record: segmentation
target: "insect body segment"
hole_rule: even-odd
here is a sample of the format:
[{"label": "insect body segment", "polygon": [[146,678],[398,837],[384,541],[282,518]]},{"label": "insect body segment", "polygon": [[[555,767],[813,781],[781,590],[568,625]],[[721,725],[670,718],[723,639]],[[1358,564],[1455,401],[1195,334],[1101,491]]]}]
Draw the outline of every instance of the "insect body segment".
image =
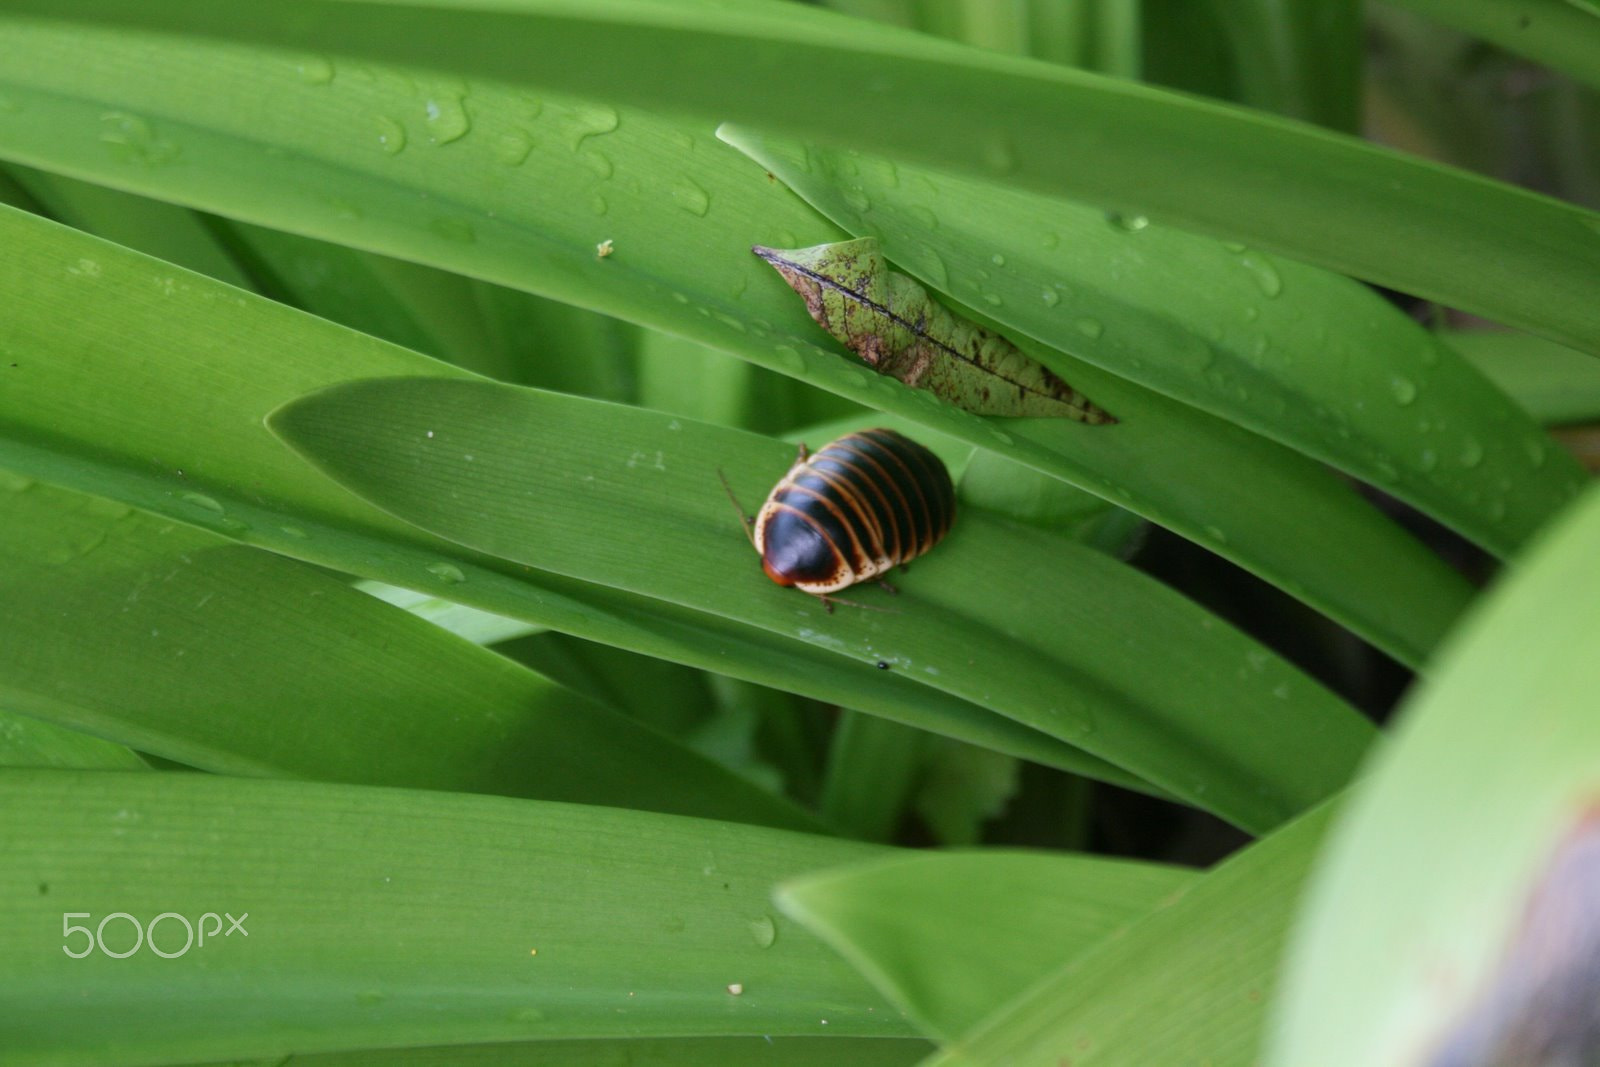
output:
[{"label": "insect body segment", "polygon": [[954,489],[943,463],[929,450],[894,431],[880,428],[849,434],[808,456],[803,446],[796,462],[774,489],[756,517],[752,539],[762,558],[764,571],[776,582],[822,596],[877,576],[928,551],[946,534],[954,518]]}]

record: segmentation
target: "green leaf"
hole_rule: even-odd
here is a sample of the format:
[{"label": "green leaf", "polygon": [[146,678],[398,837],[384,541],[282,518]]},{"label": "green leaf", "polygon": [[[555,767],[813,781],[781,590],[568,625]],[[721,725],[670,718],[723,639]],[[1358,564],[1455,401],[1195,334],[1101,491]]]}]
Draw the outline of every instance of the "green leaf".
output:
[{"label": "green leaf", "polygon": [[1461,353],[1502,390],[1539,421],[1553,425],[1600,420],[1600,366],[1593,357],[1539,338],[1510,332],[1471,330],[1444,334],[1445,343]]},{"label": "green leaf", "polygon": [[[842,1063],[858,1067],[913,1067],[930,1049],[924,1041],[871,1038],[808,1038],[763,1036],[759,1037],[714,1037],[557,1040],[508,1044],[504,1043],[294,1055],[284,1067],[537,1067],[699,1067],[709,1064],[748,1064],[763,1067],[834,1067]],[[231,1062],[214,1067],[239,1067]]]},{"label": "green leaf", "polygon": [[674,742],[303,564],[107,501],[14,480],[0,490],[0,583],[9,604],[0,626],[0,706],[215,772],[486,792],[635,807],[812,829],[819,823],[793,805],[746,783]]},{"label": "green leaf", "polygon": [[[866,591],[855,594],[878,610],[825,612],[822,603],[764,579],[716,483],[720,469],[739,495],[749,500],[783,474],[793,456],[784,444],[741,432],[577,398],[487,383],[418,378],[352,382],[295,401],[272,415],[272,429],[325,472],[391,513],[480,552],[713,614],[858,663],[860,692],[881,678],[910,676],[926,687],[981,704],[1255,830],[1267,828],[1339,787],[1373,734],[1364,719],[1310,680],[1175,594],[1100,554],[1055,537],[976,514],[961,515],[947,540],[915,564],[894,604]],[[909,722],[950,733],[939,721],[920,714]],[[1163,650],[1162,670],[1151,670],[1151,648]]]},{"label": "green leaf", "polygon": [[[1600,352],[1600,306],[1592,299],[1600,215],[1522,190],[1282,119],[1052,65],[964,47],[795,5],[731,4],[717,0],[596,0],[577,9],[565,0],[519,0],[490,9],[328,0],[281,0],[265,10],[241,0],[155,0],[131,6],[118,0],[9,0],[8,11],[193,33],[401,63],[594,96],[598,99],[745,123],[826,144],[859,147],[954,172],[1002,178],[1010,184],[1244,242],[1505,322],[1587,351]],[[662,54],[676,56],[675,77],[657,77]],[[23,109],[6,127],[38,121]],[[794,92],[794,73],[802,72],[807,91]],[[74,63],[66,80],[83,77]]]},{"label": "green leaf", "polygon": [[133,770],[146,768],[147,764],[135,753],[123,746],[42,720],[8,711],[0,711],[0,767],[66,768],[102,770]]},{"label": "green leaf", "polygon": [[1600,13],[1588,0],[1393,0],[1394,4],[1465,31],[1580,80],[1592,88],[1600,87]]},{"label": "green leaf", "polygon": [[844,709],[833,735],[818,807],[831,824],[862,840],[893,841],[914,783],[921,754],[932,739],[926,733],[880,718]]},{"label": "green leaf", "polygon": [[[481,82],[463,84],[420,71],[331,64],[327,58],[7,19],[0,16],[0,84],[21,109],[0,113],[0,151],[154,195],[523,288],[684,336],[956,436],[1069,480],[1178,529],[1314,604],[1402,661],[1418,665],[1472,593],[1465,583],[1317,465],[1091,367],[1076,363],[1069,379],[1126,421],[1091,434],[1061,420],[1003,429],[851,365],[820,337],[791,293],[747,251],[754,238],[785,244],[840,236],[783,187],[729,164],[738,158],[696,126],[644,111]],[[264,413],[254,403],[295,378],[327,381],[366,374],[437,373],[422,364],[372,371],[370,349],[359,366],[318,356],[302,337],[281,345],[263,339],[224,354],[209,349],[238,326],[212,307],[212,322],[183,336],[250,380],[272,372],[257,388],[171,381],[139,411],[148,455],[171,455],[187,412],[228,399],[241,424]],[[580,609],[542,578],[537,621],[600,639],[644,641],[681,661],[716,668],[701,646],[682,640],[684,619],[654,627],[635,605],[600,623],[593,599]],[[160,328],[159,358],[112,349],[143,374],[170,364],[172,318],[133,301],[119,309],[118,331]],[[127,420],[123,405],[80,383],[55,382],[92,433]],[[68,251],[52,248],[10,284],[52,305],[63,298],[49,292]],[[465,90],[473,102],[471,131],[443,144],[430,139],[428,100],[452,118]],[[789,686],[866,711],[830,673],[813,668]],[[266,459],[252,453],[232,468],[242,484],[252,484]],[[336,565],[403,586],[393,575],[368,573],[374,554]],[[388,554],[381,560],[416,573],[433,561]],[[150,143],[129,148],[125,126],[131,117]],[[613,256],[597,260],[594,245],[603,236],[616,238]],[[64,322],[58,313],[51,328],[93,332],[94,322]],[[392,155],[394,126],[411,129],[407,147]],[[749,679],[777,685],[771,669]],[[150,270],[151,286],[174,274]],[[76,253],[99,263],[101,251]]]},{"label": "green leaf", "polygon": [[945,1039],[956,1038],[1069,958],[1084,951],[1191,884],[1197,876],[1181,869],[1099,858],[990,850],[887,858],[807,876],[784,883],[776,897],[779,907],[838,949],[927,1032]]},{"label": "green leaf", "polygon": [[871,237],[795,250],[780,250],[757,246],[751,250],[766,261],[804,298],[809,315],[877,372],[928,392],[962,409],[983,415],[1061,417],[1098,425],[1117,421],[1043,366],[1030,359],[1003,338],[953,314],[937,302],[913,279],[889,270],[875,239]]},{"label": "green leaf", "polygon": [[[130,1065],[349,1049],[560,1038],[786,1034],[905,1037],[909,1026],[830,950],[770,908],[773,883],[809,870],[883,854],[870,846],[732,824],[614,809],[440,793],[173,774],[17,770],[0,777],[0,938],[13,952],[0,977],[0,1063]],[[206,912],[244,917],[244,934],[215,935],[172,959],[142,948],[121,959],[96,951],[79,959],[84,933],[64,934],[64,924],[99,928],[107,948],[122,953],[134,943],[133,921],[147,925],[168,911],[198,924]],[[183,923],[170,918],[158,925],[154,944],[172,954],[184,944]],[[81,1021],[84,1003],[95,1004],[94,1026]]]},{"label": "green leaf", "polygon": [[18,472],[112,499],[289,556],[402,587],[434,590],[483,610],[893,717],[1052,765],[1118,772],[1072,748],[900,675],[878,678],[869,692],[857,686],[860,668],[821,648],[773,639],[696,611],[464,552],[394,520],[308,471],[262,425],[267,412],[300,394],[348,377],[406,374],[461,375],[460,371],[19,212],[0,211],[0,292],[6,293],[9,331],[0,342],[0,455]]},{"label": "green leaf", "polygon": [[[1574,496],[1584,471],[1475,369],[1371,290],[1324,271],[1148,223],[1144,217],[1112,216],[979,180],[963,179],[853,153],[830,153],[724,126],[718,136],[740,148],[849,232],[878,234],[893,261],[995,319],[1014,341],[1031,338],[1323,460],[1425,511],[1496,553],[1509,554]],[[1076,362],[1061,364],[1044,352],[1047,364],[1076,383]],[[1136,412],[1112,407],[1117,416],[1131,422]]]},{"label": "green leaf", "polygon": [[1129,921],[1127,927],[1088,944],[1066,945],[1061,964],[926,1061],[932,1067],[1004,1064],[1008,1067],[1057,1067],[1066,1059],[1076,1067],[1138,1067],[1174,1061],[1224,1064],[1249,1063],[1255,1058],[1297,897],[1328,825],[1331,806],[1323,806],[1258,841]]},{"label": "green leaf", "polygon": [[1594,907],[1600,888],[1600,816],[1600,721],[1594,714],[1594,694],[1600,690],[1600,576],[1593,564],[1600,545],[1600,495],[1593,488],[1523,558],[1453,637],[1428,683],[1408,702],[1392,745],[1384,750],[1341,820],[1306,901],[1286,975],[1286,992],[1268,1062],[1285,1065],[1413,1063],[1424,1048],[1431,1064],[1591,1063],[1596,1055],[1594,966],[1600,950]]}]

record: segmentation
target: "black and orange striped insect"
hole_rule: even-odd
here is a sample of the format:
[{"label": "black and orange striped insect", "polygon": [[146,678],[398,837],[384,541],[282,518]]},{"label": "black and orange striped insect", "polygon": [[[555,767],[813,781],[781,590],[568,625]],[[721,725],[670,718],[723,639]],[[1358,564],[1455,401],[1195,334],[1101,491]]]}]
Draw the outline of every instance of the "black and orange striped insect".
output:
[{"label": "black and orange striped insect", "polygon": [[810,454],[802,443],[795,463],[773,489],[753,521],[745,515],[729,487],[728,492],[745,523],[764,570],[773,581],[818,596],[832,610],[830,594],[883,574],[925,553],[941,540],[954,521],[954,488],[944,464],[930,450],[890,429],[879,428],[848,434]]}]

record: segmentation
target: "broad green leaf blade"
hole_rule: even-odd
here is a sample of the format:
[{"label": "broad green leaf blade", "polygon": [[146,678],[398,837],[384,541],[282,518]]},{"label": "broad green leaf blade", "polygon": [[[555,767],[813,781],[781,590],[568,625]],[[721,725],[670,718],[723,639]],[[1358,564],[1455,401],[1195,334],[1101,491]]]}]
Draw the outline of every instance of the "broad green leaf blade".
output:
[{"label": "broad green leaf blade", "polygon": [[1600,848],[1600,725],[1593,708],[1600,681],[1600,577],[1593,564],[1600,541],[1600,495],[1592,489],[1523,559],[1453,638],[1430,682],[1409,702],[1395,739],[1365,779],[1335,835],[1301,915],[1269,1062],[1297,1067],[1335,1064],[1593,1063],[1600,1050],[1595,1024],[1595,961],[1600,958],[1600,929],[1595,924]]},{"label": "broad green leaf blade", "polygon": [[[706,1067],[709,1063],[757,1067],[837,1067],[840,1063],[858,1067],[911,1067],[926,1055],[930,1046],[920,1040],[868,1038],[761,1037],[594,1039],[485,1044],[294,1055],[289,1062],[293,1067],[624,1067]],[[232,1061],[214,1067],[239,1067]]]},{"label": "broad green leaf blade", "polygon": [[1025,335],[1321,459],[1427,512],[1493,551],[1508,555],[1573,496],[1584,477],[1582,469],[1473,367],[1368,288],[1327,272],[1130,218],[1113,216],[984,182],[940,174],[854,154],[827,153],[724,126],[718,136],[744,151],[846,230],[879,235],[889,258],[991,317],[1014,335]]},{"label": "broad green leaf blade", "polygon": [[930,687],[983,705],[1117,765],[1176,795],[1254,830],[1266,829],[1340,787],[1373,733],[1365,720],[1313,682],[1174,593],[1091,549],[977,514],[963,514],[946,540],[915,565],[894,601],[868,590],[853,593],[874,610],[825,611],[822,603],[765,579],[717,486],[719,469],[742,498],[757,500],[793,461],[784,444],[745,433],[592,401],[489,383],[416,378],[347,383],[296,401],[271,416],[273,430],[324,471],[385,510],[474,550],[728,618],[859,662],[864,690],[876,676],[908,674]]},{"label": "broad green leaf blade", "polygon": [[0,211],[0,291],[7,298],[8,332],[0,341],[0,455],[18,472],[125,503],[295,558],[404,587],[437,591],[481,609],[899,719],[1040,762],[1116,777],[1116,771],[1063,744],[898,675],[876,679],[869,693],[857,684],[861,671],[824,649],[780,641],[701,613],[465,553],[386,516],[311,472],[266,431],[262,419],[274,408],[301,394],[349,377],[407,374],[461,375],[458,370],[16,211]]},{"label": "broad green leaf blade", "polygon": [[[789,291],[748,251],[754,235],[784,246],[839,236],[787,190],[733,164],[738,158],[699,128],[643,111],[476,82],[469,85],[417,71],[331,64],[325,58],[6,19],[0,13],[0,85],[23,106],[0,116],[0,153],[241,218],[428,263],[610,313],[692,339],[962,438],[1079,484],[1183,532],[1302,597],[1404,662],[1419,665],[1470,595],[1469,587],[1315,464],[1106,373],[1075,363],[1070,379],[1126,421],[1113,431],[1052,424],[1004,429],[865,372],[826,346]],[[147,140],[128,147],[125,116],[138,117]],[[466,92],[473,104],[470,129],[456,121]],[[601,236],[614,240],[613,255],[597,259],[594,247]],[[430,99],[448,131],[430,126]]]},{"label": "broad green leaf blade", "polygon": [[915,280],[889,269],[874,237],[784,251],[755,245],[752,251],[770,264],[804,300],[809,314],[835,338],[856,352],[873,370],[930,393],[963,410],[985,415],[1056,417],[1097,424],[1117,421],[1074,389],[998,335],[954,314],[931,297]]},{"label": "broad green leaf blade", "polygon": [[895,722],[845,709],[832,737],[818,808],[831,824],[861,840],[892,841],[905,811],[918,770],[919,758],[928,741],[928,735]]},{"label": "broad green leaf blade", "polygon": [[1084,951],[1188,886],[1197,876],[1183,869],[1097,858],[996,851],[893,857],[795,879],[780,887],[776,900],[782,909],[839,950],[926,1031],[946,1040],[956,1038],[1068,959]]},{"label": "broad green leaf blade", "polygon": [[174,205],[132,195],[60,175],[14,165],[6,169],[58,221],[235,286],[251,288],[250,279],[219,242],[198,213]]},{"label": "broad green leaf blade", "polygon": [[363,581],[355,584],[355,589],[400,608],[438,627],[478,645],[489,645],[544,631],[542,627],[482,611],[429,594],[376,582]]},{"label": "broad green leaf blade", "polygon": [[1600,368],[1592,357],[1537,337],[1509,332],[1475,330],[1446,333],[1445,342],[1461,353],[1502,390],[1539,421],[1552,425],[1600,420]]},{"label": "broad green leaf blade", "polygon": [[1584,0],[1406,0],[1392,0],[1397,5],[1485,39],[1516,54],[1523,55],[1588,84],[1592,88],[1600,88],[1600,11]]},{"label": "broad green leaf blade", "polygon": [[942,1067],[1004,1064],[1008,1067],[1057,1067],[1065,1059],[1077,1067],[1138,1067],[1171,1062],[1242,1064],[1254,1062],[1295,903],[1325,831],[1331,807],[1323,806],[1246,848],[1117,932],[1084,949],[925,1062]]},{"label": "broad green leaf blade", "polygon": [[820,824],[797,807],[750,785],[679,745],[493,654],[348,587],[316,569],[110,502],[40,485],[0,491],[0,589],[8,606],[0,628],[0,706],[215,772],[474,791],[641,808],[810,829]]},{"label": "broad green leaf blade", "polygon": [[9,711],[0,711],[0,767],[65,768],[92,770],[134,770],[147,768],[147,763],[126,747],[42,720]]},{"label": "broad green leaf blade", "polygon": [[[1349,133],[1359,133],[1361,120],[1362,26],[1363,5],[1357,0],[1317,0],[1287,5],[1274,0],[1204,0],[1200,6],[1209,8],[1227,41],[1234,86],[1228,100]],[[1158,15],[1147,13],[1147,31],[1156,34],[1172,31]]]},{"label": "broad green leaf blade", "polygon": [[[116,0],[7,0],[10,11],[176,30],[396,62],[412,62],[463,75],[497,78],[649,107],[679,109],[714,121],[733,120],[824,143],[862,148],[960,173],[999,177],[1022,188],[1149,215],[1161,222],[1227,237],[1477,313],[1592,352],[1600,351],[1600,308],[1593,299],[1600,216],[1539,195],[1282,119],[1043,63],[967,48],[794,5],[732,4],[716,0],[599,0],[576,7],[564,0],[524,0],[493,5],[353,3],[336,0],[281,0],[265,11],[239,0],[154,0],[131,6]],[[673,77],[659,77],[661,55],[674,56]]]},{"label": "broad green leaf blade", "polygon": [[[771,910],[768,897],[775,882],[814,869],[882,854],[868,846],[754,827],[615,809],[451,794],[174,774],[13,770],[0,778],[0,939],[14,950],[0,978],[0,1063],[129,1065],[376,1047],[586,1037],[796,1034],[901,1037],[910,1028],[832,951]],[[99,951],[77,959],[85,934],[64,935],[64,924],[91,927],[120,911],[143,925],[170,911],[197,924],[207,912],[243,917],[246,935],[214,935],[177,958],[163,959],[145,946],[123,959]],[[124,953],[134,940],[130,919],[116,919],[100,931],[107,948]],[[156,947],[178,953],[185,939],[182,923],[169,919],[157,926]],[[82,1022],[83,1003],[95,1004],[94,1026]]]}]

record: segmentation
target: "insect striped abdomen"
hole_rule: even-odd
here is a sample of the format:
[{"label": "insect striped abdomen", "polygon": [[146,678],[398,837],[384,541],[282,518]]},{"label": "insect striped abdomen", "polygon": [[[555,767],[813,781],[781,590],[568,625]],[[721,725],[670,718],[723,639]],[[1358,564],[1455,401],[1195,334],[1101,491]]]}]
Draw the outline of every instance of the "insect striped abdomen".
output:
[{"label": "insect striped abdomen", "polygon": [[889,429],[872,429],[848,435],[807,456],[802,449],[801,457],[773,490],[756,519],[753,539],[771,579],[822,596],[885,572],[926,552],[944,536],[954,517],[954,492],[947,470],[932,452]]}]

